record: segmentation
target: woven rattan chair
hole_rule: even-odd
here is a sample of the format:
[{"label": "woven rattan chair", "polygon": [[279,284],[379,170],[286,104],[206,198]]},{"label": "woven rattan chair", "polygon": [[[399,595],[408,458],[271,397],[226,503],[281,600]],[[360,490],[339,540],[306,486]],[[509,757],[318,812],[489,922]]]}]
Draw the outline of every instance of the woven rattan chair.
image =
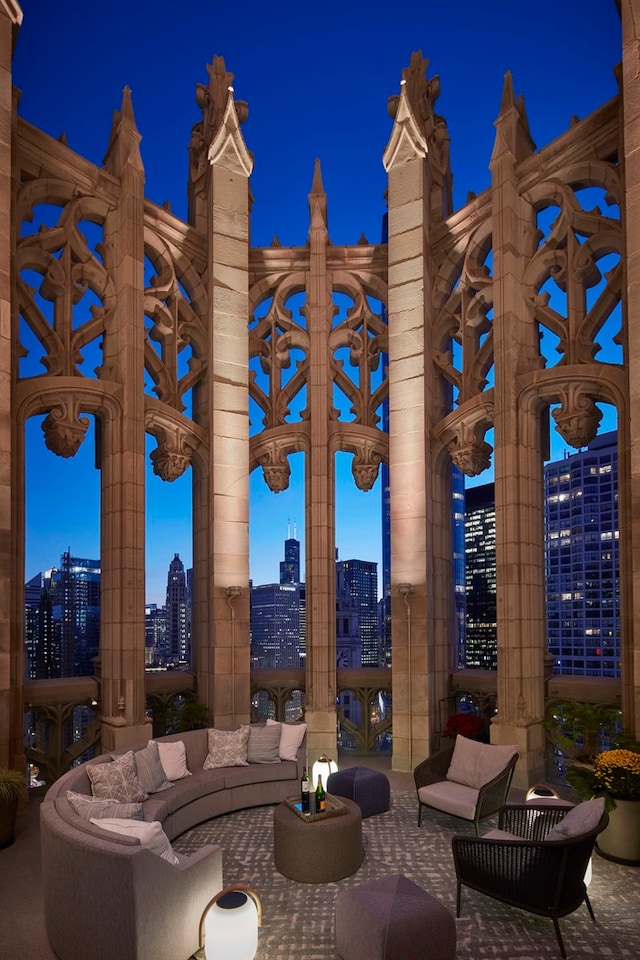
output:
[{"label": "woven rattan chair", "polygon": [[570,807],[545,803],[540,805],[528,804],[504,806],[499,818],[499,830],[516,835],[516,839],[493,837],[499,831],[492,831],[484,837],[453,836],[452,843],[457,880],[457,918],[461,915],[461,890],[464,885],[510,905],[552,919],[563,959],[566,955],[558,919],[576,911],[584,901],[592,919],[595,920],[584,879],[597,835],[607,826],[608,816],[604,810],[596,826],[580,835],[559,840],[544,840],[550,830],[566,816]]},{"label": "woven rattan chair", "polygon": [[[495,746],[469,741],[458,736],[456,744],[437,752],[414,768],[414,777],[418,798],[418,826],[421,826],[422,807],[430,807],[474,823],[477,836],[479,832],[478,824],[482,821],[495,816],[506,802],[518,754],[515,747]],[[470,763],[454,766],[454,750],[460,751],[461,745]],[[483,760],[477,763],[472,757],[476,749]],[[486,772],[486,778],[482,774],[483,765]]]}]

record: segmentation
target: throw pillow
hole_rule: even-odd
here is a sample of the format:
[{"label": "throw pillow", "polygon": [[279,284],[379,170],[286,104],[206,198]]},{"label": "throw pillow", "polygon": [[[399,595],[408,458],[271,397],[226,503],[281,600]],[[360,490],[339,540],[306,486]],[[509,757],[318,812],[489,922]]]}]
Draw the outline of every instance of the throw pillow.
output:
[{"label": "throw pillow", "polygon": [[165,774],[169,781],[176,781],[192,774],[187,768],[186,755],[186,749],[183,741],[179,740],[177,741],[157,741],[160,760]]},{"label": "throw pillow", "polygon": [[174,865],[179,864],[179,859],[173,851],[170,842],[159,821],[141,822],[134,820],[91,818],[91,822],[104,829],[121,835],[138,838],[142,846]]},{"label": "throw pillow", "polygon": [[564,840],[576,837],[589,832],[599,825],[605,806],[604,796],[579,803],[568,812],[561,821],[554,826],[546,836],[544,840]]},{"label": "throw pillow", "polygon": [[238,730],[228,731],[213,729],[208,729],[208,754],[203,765],[203,769],[211,769],[223,767],[248,765],[247,760],[247,748],[250,730],[249,725],[243,725]]},{"label": "throw pillow", "polygon": [[456,739],[453,753],[449,768],[446,775],[446,779],[478,790],[485,784],[491,781],[503,771],[513,756],[517,754],[517,745],[494,745],[475,741],[458,734]]},{"label": "throw pillow", "polygon": [[109,799],[92,798],[67,789],[66,794],[68,801],[74,812],[86,820],[93,818],[123,818],[127,819],[144,820],[143,809],[141,803],[118,803]]},{"label": "throw pillow", "polygon": [[133,751],[131,750],[109,763],[88,764],[86,768],[91,783],[93,796],[119,802],[138,802],[148,799],[148,795],[143,788],[138,776]]},{"label": "throw pillow", "polygon": [[[297,754],[305,735],[307,727],[306,723],[283,723],[281,726],[281,734],[279,750],[279,755],[281,760],[297,761]],[[267,718],[267,726],[272,726],[278,722]]]},{"label": "throw pillow", "polygon": [[263,763],[280,762],[279,750],[281,735],[281,724],[277,723],[267,726],[261,726],[251,725],[247,749],[247,762],[252,763]]},{"label": "throw pillow", "polygon": [[143,788],[149,794],[164,791],[172,786],[166,776],[160,760],[159,750],[156,741],[150,740],[145,748],[134,753],[137,773]]}]

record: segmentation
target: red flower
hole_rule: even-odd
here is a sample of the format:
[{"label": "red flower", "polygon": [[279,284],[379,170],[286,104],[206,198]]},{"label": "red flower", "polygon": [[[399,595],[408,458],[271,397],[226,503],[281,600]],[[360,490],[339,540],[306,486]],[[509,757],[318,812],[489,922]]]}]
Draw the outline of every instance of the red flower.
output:
[{"label": "red flower", "polygon": [[483,732],[485,724],[481,718],[472,713],[458,713],[449,717],[448,721],[443,733],[444,736],[454,738],[459,734],[466,737],[473,738],[478,736]]}]

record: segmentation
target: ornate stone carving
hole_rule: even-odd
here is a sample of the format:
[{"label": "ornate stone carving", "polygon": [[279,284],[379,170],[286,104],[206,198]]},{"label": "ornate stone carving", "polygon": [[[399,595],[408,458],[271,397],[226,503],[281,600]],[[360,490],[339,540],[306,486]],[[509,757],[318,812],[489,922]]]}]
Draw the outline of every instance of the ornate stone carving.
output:
[{"label": "ornate stone carving", "polygon": [[181,476],[190,465],[194,447],[191,439],[179,431],[177,427],[170,431],[166,428],[161,430],[156,423],[154,433],[162,433],[162,438],[158,438],[158,444],[156,448],[150,455],[154,473],[165,481],[172,482]]},{"label": "ornate stone carving", "polygon": [[71,395],[66,395],[57,406],[52,409],[42,423],[45,444],[50,451],[62,457],[67,458],[73,457],[77,452],[85,438],[90,421],[88,417],[79,417],[80,402]]},{"label": "ornate stone carving", "polygon": [[556,424],[556,430],[568,444],[576,448],[586,447],[596,436],[599,424],[603,415],[601,411],[596,405],[593,399],[577,384],[570,384],[568,390],[562,394],[560,409],[552,409],[552,415]]},{"label": "ornate stone carving", "polygon": [[371,490],[377,478],[379,470],[379,466],[382,461],[382,456],[373,443],[365,441],[354,456],[352,462],[352,473],[356,484],[359,489],[365,492]]},{"label": "ornate stone carving", "polygon": [[258,458],[263,470],[265,481],[272,492],[277,493],[288,489],[291,471],[286,449],[276,441],[271,441],[267,447]]},{"label": "ornate stone carving", "polygon": [[456,437],[447,445],[453,462],[466,476],[476,476],[490,467],[492,448],[483,438],[487,428],[486,424],[475,423],[470,425],[464,424],[459,426]]}]

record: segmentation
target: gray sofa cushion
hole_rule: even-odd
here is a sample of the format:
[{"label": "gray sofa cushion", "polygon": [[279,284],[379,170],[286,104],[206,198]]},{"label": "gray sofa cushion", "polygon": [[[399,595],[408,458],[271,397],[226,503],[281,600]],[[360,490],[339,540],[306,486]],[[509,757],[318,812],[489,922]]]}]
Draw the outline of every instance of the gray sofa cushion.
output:
[{"label": "gray sofa cushion", "polygon": [[136,802],[145,800],[149,797],[138,778],[133,751],[129,751],[111,762],[88,765],[87,769],[93,795],[102,798],[110,799],[120,802]]},{"label": "gray sofa cushion", "polygon": [[118,803],[111,800],[91,797],[68,790],[65,795],[73,811],[86,820],[93,818],[121,818],[143,820],[144,818],[142,803]]},{"label": "gray sofa cushion", "polygon": [[247,762],[252,763],[267,763],[280,762],[279,750],[281,735],[281,724],[275,724],[267,726],[251,724],[247,749]]},{"label": "gray sofa cushion", "polygon": [[156,741],[150,740],[148,744],[141,750],[134,752],[136,770],[144,791],[148,794],[152,794],[171,788],[172,784],[165,775],[160,759],[158,747]]}]

